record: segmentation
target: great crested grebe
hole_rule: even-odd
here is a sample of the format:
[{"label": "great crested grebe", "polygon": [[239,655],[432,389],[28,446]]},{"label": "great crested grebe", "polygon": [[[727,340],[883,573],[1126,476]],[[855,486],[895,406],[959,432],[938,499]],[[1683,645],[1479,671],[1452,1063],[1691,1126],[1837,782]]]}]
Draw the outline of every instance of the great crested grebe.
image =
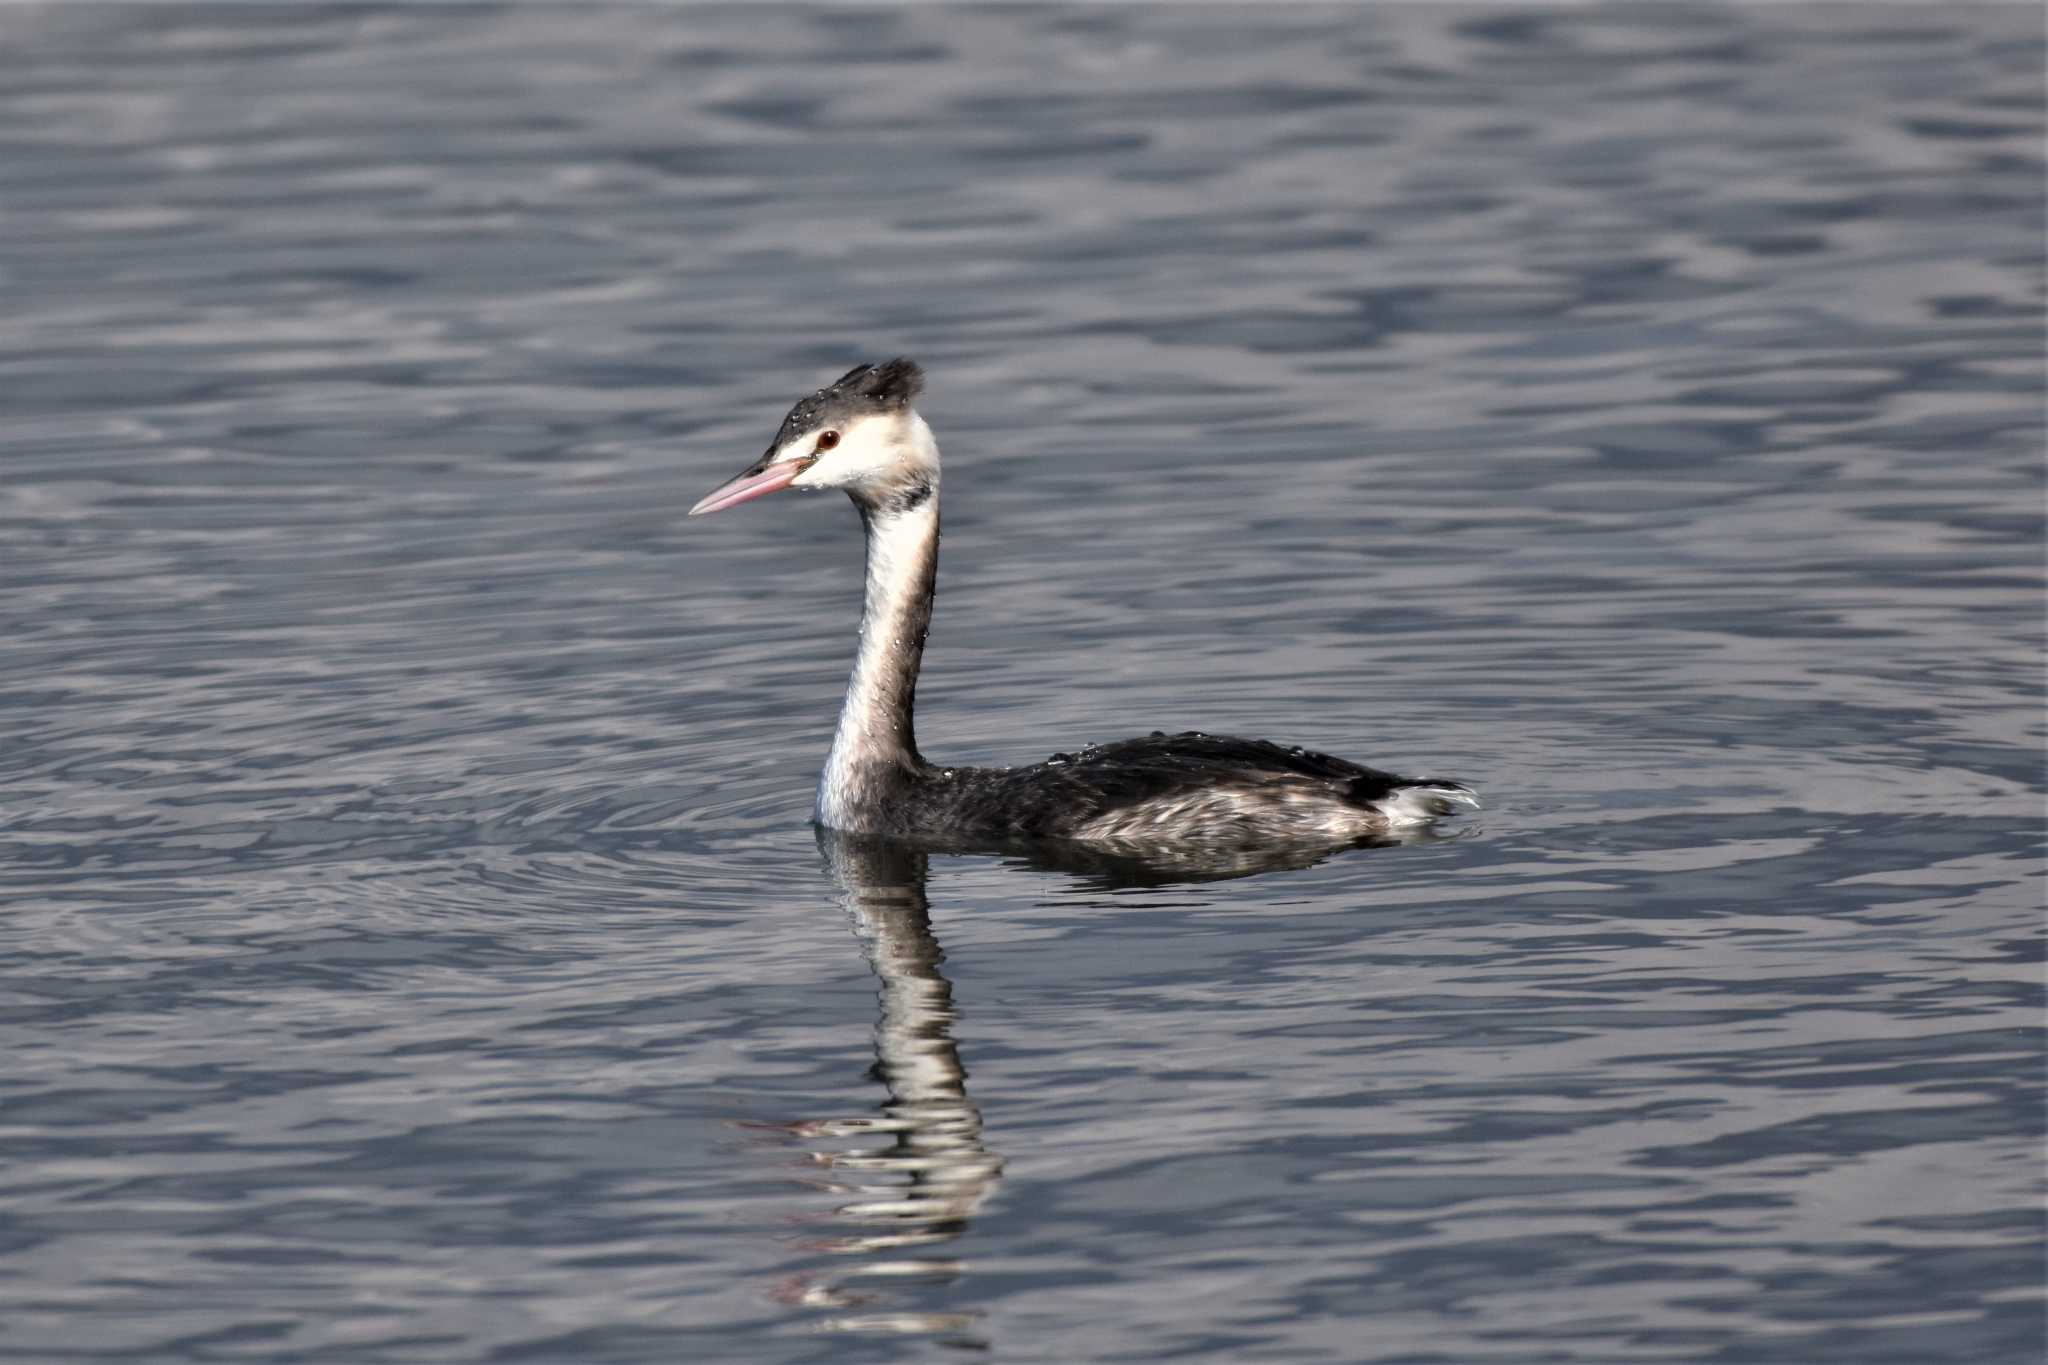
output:
[{"label": "great crested grebe", "polygon": [[793,405],[765,456],[693,506],[690,516],[719,511],[784,488],[846,490],[866,533],[866,586],[858,652],[832,747],[816,792],[814,820],[833,829],[955,844],[1053,839],[1110,844],[1190,843],[1218,847],[1366,841],[1479,804],[1471,789],[1456,781],[1402,777],[1297,747],[1186,731],[1093,746],[1016,768],[940,767],[921,756],[913,734],[914,692],[932,612],[938,551],[940,455],[930,429],[912,406],[924,383],[920,367],[901,358],[854,369]]}]

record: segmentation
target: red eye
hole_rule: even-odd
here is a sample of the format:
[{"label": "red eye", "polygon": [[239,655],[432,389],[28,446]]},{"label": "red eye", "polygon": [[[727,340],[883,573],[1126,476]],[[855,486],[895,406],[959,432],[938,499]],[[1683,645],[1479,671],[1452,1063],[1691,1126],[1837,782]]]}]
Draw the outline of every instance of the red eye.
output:
[{"label": "red eye", "polygon": [[819,435],[814,449],[819,452],[829,451],[838,444],[840,437],[838,432],[833,430],[826,430]]}]

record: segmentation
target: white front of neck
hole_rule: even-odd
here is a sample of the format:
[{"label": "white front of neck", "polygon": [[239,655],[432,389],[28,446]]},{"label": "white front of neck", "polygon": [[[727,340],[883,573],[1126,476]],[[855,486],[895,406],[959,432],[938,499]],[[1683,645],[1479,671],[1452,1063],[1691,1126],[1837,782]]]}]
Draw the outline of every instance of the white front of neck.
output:
[{"label": "white front of neck", "polygon": [[868,536],[865,597],[858,650],[835,737],[817,791],[813,818],[829,827],[847,829],[861,828],[860,795],[864,774],[917,753],[908,711],[897,715],[889,700],[894,691],[914,681],[920,661],[939,529],[937,489],[924,501],[905,510],[871,514],[867,519]]}]

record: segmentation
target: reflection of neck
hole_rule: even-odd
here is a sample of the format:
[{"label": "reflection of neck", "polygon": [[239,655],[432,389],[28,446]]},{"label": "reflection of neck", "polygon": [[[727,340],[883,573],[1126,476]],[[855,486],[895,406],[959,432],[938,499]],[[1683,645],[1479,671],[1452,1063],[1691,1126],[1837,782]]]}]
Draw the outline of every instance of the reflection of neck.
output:
[{"label": "reflection of neck", "polygon": [[846,909],[880,983],[880,1012],[875,1031],[878,1072],[889,1092],[883,1128],[895,1134],[895,1145],[884,1152],[834,1158],[837,1166],[901,1173],[909,1184],[870,1189],[875,1202],[852,1205],[841,1211],[864,1222],[886,1224],[887,1231],[860,1239],[865,1247],[896,1246],[942,1241],[958,1235],[998,1179],[1002,1160],[982,1147],[982,1116],[965,1089],[966,1074],[950,1031],[955,1015],[950,984],[939,968],[944,956],[931,931],[926,899],[924,856],[820,831]]},{"label": "reflection of neck", "polygon": [[913,718],[915,688],[931,617],[940,536],[937,489],[926,484],[921,499],[898,498],[881,505],[856,500],[866,531],[866,589],[859,648],[835,737],[817,793],[813,816],[819,823],[844,830],[872,827],[875,813],[924,766],[915,741]]},{"label": "reflection of neck", "polygon": [[875,1030],[879,1071],[891,1095],[891,1111],[912,1111],[931,1120],[950,1121],[974,1113],[965,1093],[965,1073],[949,1028],[954,1017],[951,984],[938,968],[943,956],[923,910],[904,904],[878,906],[863,903],[853,910],[857,930],[866,940],[868,956],[880,983],[881,1012]]}]

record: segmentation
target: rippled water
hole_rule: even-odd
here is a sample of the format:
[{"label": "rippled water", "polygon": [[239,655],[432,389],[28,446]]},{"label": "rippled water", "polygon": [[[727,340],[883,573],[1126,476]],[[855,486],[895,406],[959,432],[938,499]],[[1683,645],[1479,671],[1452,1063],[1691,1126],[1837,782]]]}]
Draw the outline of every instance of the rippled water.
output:
[{"label": "rippled water", "polygon": [[[0,10],[1,543],[0,916],[0,1356],[11,1360],[414,1361],[1001,1360],[2032,1362],[2042,1351],[2042,17],[2032,6],[1600,9],[343,9],[94,5]],[[1153,728],[1242,731],[1479,783],[1489,808],[1459,836],[1230,881],[1142,886],[1108,871],[821,845],[804,821],[851,645],[860,545],[843,502],[792,496],[685,526],[681,510],[759,451],[791,398],[860,359],[920,357],[948,466],[947,545],[921,737],[943,759],[1005,762]]]}]

